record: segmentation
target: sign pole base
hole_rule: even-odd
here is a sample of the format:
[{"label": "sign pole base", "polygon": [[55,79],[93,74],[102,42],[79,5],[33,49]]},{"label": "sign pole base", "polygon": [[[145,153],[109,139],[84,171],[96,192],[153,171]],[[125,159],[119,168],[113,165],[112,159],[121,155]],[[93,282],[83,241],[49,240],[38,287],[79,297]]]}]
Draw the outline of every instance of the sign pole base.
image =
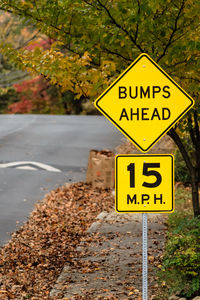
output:
[{"label": "sign pole base", "polygon": [[143,241],[142,250],[142,258],[143,264],[142,268],[143,272],[142,276],[142,300],[148,300],[148,251],[147,253],[148,247],[148,215],[147,213],[143,213],[142,216],[142,243]]}]

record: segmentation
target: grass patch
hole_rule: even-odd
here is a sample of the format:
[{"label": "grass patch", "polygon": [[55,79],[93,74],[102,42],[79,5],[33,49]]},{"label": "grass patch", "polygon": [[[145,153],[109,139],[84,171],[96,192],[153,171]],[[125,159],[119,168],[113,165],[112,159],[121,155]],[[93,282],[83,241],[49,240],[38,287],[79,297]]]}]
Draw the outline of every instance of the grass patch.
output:
[{"label": "grass patch", "polygon": [[191,190],[188,188],[179,187],[176,191],[176,208],[174,213],[169,215],[168,222],[168,230],[166,238],[166,242],[165,251],[162,264],[162,269],[159,275],[162,287],[164,286],[162,290],[162,299],[174,293],[178,293],[179,296],[189,299],[200,294],[200,218],[194,218],[193,215],[191,199]]}]

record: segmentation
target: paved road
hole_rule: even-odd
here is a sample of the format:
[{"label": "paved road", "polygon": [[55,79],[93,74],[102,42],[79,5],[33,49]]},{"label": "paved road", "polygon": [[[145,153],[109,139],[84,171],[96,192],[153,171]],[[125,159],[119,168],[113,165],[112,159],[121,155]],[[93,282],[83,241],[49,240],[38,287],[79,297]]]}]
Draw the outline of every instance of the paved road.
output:
[{"label": "paved road", "polygon": [[107,148],[112,149],[120,143],[123,137],[114,126],[103,117],[99,116],[57,116],[35,115],[0,115],[0,172],[1,176],[0,185],[0,245],[8,241],[12,232],[25,221],[27,217],[32,210],[36,201],[43,198],[44,194],[62,184],[74,181],[84,180],[88,157],[88,153],[90,149],[102,149]]}]

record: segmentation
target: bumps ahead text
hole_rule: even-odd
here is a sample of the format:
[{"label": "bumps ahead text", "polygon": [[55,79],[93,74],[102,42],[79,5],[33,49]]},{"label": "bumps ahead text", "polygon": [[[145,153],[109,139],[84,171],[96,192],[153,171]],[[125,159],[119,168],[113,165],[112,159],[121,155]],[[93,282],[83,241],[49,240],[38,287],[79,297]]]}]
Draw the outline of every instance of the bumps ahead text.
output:
[{"label": "bumps ahead text", "polygon": [[149,151],[152,146],[193,106],[194,102],[169,75],[164,72],[148,55],[143,53],[113,82],[95,102],[95,106],[131,141],[143,152]]},{"label": "bumps ahead text", "polygon": [[[134,99],[148,99],[150,101],[159,97],[166,99],[171,96],[170,87],[166,85],[167,86],[146,86],[148,87],[140,86],[118,86],[118,100],[124,102],[124,106],[121,111],[119,117],[119,121],[123,120],[132,121],[137,121],[141,120],[146,121],[153,121],[154,119],[161,120],[167,120],[171,117],[171,112],[168,107],[164,107],[160,108],[154,107],[149,108],[147,102],[146,107],[133,107],[126,109],[126,101],[134,101]],[[133,102],[133,106],[135,106],[134,104]]]}]

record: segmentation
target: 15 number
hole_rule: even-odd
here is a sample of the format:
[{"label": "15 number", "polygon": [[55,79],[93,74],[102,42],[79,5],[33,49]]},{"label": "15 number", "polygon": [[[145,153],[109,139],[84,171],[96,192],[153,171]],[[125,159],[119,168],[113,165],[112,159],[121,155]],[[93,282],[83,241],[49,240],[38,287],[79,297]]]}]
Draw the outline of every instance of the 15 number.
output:
[{"label": "15 number", "polygon": [[[160,163],[144,163],[143,166],[143,175],[146,176],[153,176],[155,177],[155,181],[152,183],[151,183],[144,181],[142,185],[142,186],[150,188],[154,188],[159,186],[160,185],[162,181],[162,177],[160,173],[158,171],[154,170],[150,170],[150,169],[155,168],[160,168]],[[130,163],[127,168],[128,171],[130,171],[130,186],[131,188],[135,188],[135,163]]]}]

